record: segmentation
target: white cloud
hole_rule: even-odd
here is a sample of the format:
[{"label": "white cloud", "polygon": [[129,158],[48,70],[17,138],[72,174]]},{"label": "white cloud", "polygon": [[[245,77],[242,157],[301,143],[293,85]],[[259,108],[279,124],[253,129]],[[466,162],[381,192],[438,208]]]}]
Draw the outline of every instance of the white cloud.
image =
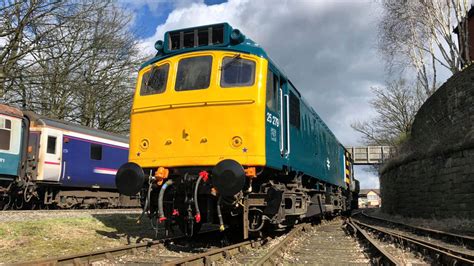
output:
[{"label": "white cloud", "polygon": [[[349,125],[356,120],[364,120],[374,114],[368,103],[372,96],[370,87],[383,85],[384,77],[384,67],[376,52],[376,40],[378,4],[372,1],[363,2],[359,1],[269,1],[230,0],[229,2],[208,6],[202,2],[194,2],[186,7],[179,5],[170,13],[165,23],[157,27],[155,35],[141,43],[143,51],[154,52],[154,42],[163,38],[165,31],[188,27],[225,22],[229,22],[233,27],[238,28],[246,35],[261,45],[269,55],[285,72],[303,95],[333,131],[340,141],[347,146],[359,144],[360,137]],[[369,177],[371,185],[377,185]]]}]

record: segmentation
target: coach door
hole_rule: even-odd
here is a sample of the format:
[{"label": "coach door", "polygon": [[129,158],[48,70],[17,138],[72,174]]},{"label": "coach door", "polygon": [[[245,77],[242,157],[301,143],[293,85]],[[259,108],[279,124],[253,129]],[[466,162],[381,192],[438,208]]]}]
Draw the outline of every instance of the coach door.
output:
[{"label": "coach door", "polygon": [[55,129],[47,128],[42,131],[41,137],[41,144],[40,152],[43,157],[42,164],[42,180],[47,181],[51,181],[58,182],[60,177],[61,172],[62,138],[62,132]]}]

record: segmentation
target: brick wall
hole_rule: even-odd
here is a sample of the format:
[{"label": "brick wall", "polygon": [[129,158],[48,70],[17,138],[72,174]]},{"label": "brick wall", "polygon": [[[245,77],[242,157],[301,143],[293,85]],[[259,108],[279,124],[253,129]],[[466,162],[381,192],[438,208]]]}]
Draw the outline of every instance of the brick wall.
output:
[{"label": "brick wall", "polygon": [[457,217],[474,218],[474,64],[452,77],[432,96],[425,102],[416,115],[410,138],[400,150],[400,154],[382,167],[380,177],[382,201],[382,210],[385,212],[414,217]]}]

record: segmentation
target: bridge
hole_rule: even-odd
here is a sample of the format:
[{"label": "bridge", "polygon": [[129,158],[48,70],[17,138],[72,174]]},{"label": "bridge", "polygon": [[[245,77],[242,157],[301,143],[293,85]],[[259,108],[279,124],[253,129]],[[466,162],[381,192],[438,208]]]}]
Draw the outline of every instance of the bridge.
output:
[{"label": "bridge", "polygon": [[394,150],[394,148],[390,146],[363,146],[361,147],[346,147],[353,159],[355,165],[368,165],[381,164],[387,159],[388,159]]}]

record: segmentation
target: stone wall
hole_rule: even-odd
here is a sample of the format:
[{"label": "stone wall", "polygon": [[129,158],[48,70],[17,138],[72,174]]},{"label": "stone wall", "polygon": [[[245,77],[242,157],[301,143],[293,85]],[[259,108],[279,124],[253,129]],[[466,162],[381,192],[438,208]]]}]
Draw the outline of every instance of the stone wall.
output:
[{"label": "stone wall", "polygon": [[425,102],[416,115],[409,140],[401,147],[399,155],[389,161],[381,170],[381,181],[382,208],[384,212],[414,217],[434,218],[459,217],[474,219],[474,65],[451,77],[438,91]]}]

